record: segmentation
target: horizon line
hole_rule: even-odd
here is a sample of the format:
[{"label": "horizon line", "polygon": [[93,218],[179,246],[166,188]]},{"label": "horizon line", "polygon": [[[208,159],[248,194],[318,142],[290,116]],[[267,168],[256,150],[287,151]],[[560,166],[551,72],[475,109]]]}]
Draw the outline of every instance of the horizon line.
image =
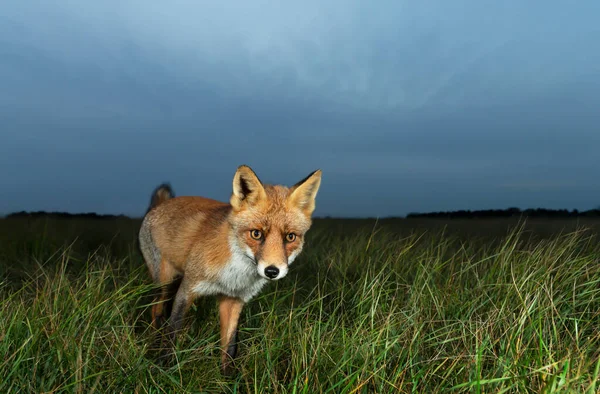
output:
[{"label": "horizon line", "polygon": [[[541,207],[533,208],[520,208],[516,207],[500,208],[476,209],[437,210],[418,212],[410,212],[403,215],[387,215],[351,216],[322,214],[313,216],[312,219],[369,219],[374,220],[422,218],[454,215],[465,216],[484,213],[493,214],[510,213],[514,216],[533,212],[560,213],[565,213],[578,216],[587,213],[600,212],[600,206],[598,207],[585,210],[560,208],[545,208]],[[19,211],[15,211],[5,214],[0,214],[0,218],[5,219],[10,217],[38,215],[81,216],[88,216],[102,218],[114,218],[123,217],[131,219],[142,219],[146,214],[136,215],[130,215],[123,213],[109,213],[103,214],[93,211],[67,212],[69,211],[24,210]]]}]

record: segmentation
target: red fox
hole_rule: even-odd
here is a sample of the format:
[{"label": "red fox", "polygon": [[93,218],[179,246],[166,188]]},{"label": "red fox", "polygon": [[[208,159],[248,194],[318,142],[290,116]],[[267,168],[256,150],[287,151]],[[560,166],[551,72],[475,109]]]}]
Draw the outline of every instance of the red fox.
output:
[{"label": "red fox", "polygon": [[[190,196],[175,197],[169,183],[158,186],[152,195],[150,206],[143,219],[139,234],[140,249],[152,278],[162,289],[152,308],[152,325],[158,329],[167,321],[167,331],[171,346],[166,356],[170,357],[177,332],[181,329],[185,315],[198,296],[218,296],[221,340],[221,370],[226,374],[231,372],[231,364],[237,356],[238,321],[243,306],[259,293],[267,282],[284,278],[288,272],[288,268],[302,251],[306,234],[312,224],[312,215],[321,180],[321,170],[316,170],[291,187],[263,184],[250,167],[243,165],[238,167],[233,179],[233,190],[228,203],[202,197]],[[164,303],[170,296],[168,288],[178,277],[181,281],[175,294],[168,321]]]}]

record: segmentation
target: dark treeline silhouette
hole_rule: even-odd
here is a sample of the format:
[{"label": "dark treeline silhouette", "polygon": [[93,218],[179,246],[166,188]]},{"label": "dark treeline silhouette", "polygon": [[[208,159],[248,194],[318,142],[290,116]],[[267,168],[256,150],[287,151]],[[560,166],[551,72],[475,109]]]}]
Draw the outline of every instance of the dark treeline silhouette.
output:
[{"label": "dark treeline silhouette", "polygon": [[[406,215],[406,219],[417,218],[461,219],[492,218],[528,217],[537,218],[574,218],[581,217],[596,218],[600,217],[600,208],[584,211],[561,209],[556,210],[541,208],[522,210],[514,207],[506,209],[471,210],[444,211],[421,213],[416,212]],[[98,214],[93,212],[83,213],[54,212],[40,211],[30,212],[22,211],[7,214],[4,218],[41,218],[43,217],[60,218],[109,219],[132,218],[125,215]],[[399,219],[402,217],[389,217],[386,219]],[[334,219],[331,217],[325,216],[321,219]],[[345,219],[341,217],[337,219]]]},{"label": "dark treeline silhouette", "polygon": [[55,212],[38,211],[32,212],[20,211],[6,215],[6,218],[38,218],[42,217],[61,218],[74,218],[97,219],[107,219],[128,218],[124,215],[98,214],[93,212],[81,213]]},{"label": "dark treeline silhouette", "polygon": [[507,209],[473,210],[464,210],[441,212],[417,213],[411,213],[406,216],[408,218],[442,218],[446,219],[463,218],[495,218],[518,217],[561,218],[590,217],[600,217],[600,209],[595,209],[584,211],[561,209],[556,210],[541,208],[520,210],[522,209],[512,207]]}]

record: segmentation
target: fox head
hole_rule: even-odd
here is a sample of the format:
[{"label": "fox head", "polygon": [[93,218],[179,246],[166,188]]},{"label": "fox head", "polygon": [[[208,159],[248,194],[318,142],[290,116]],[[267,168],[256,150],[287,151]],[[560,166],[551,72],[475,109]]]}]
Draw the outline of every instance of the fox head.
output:
[{"label": "fox head", "polygon": [[314,171],[304,179],[290,187],[279,185],[264,185],[250,167],[243,165],[236,170],[233,181],[233,192],[230,199],[232,210],[230,220],[237,248],[256,264],[259,275],[266,279],[277,280],[287,276],[289,266],[300,253],[304,244],[304,238],[312,223],[311,216],[315,208],[315,199],[321,183],[321,170]]}]

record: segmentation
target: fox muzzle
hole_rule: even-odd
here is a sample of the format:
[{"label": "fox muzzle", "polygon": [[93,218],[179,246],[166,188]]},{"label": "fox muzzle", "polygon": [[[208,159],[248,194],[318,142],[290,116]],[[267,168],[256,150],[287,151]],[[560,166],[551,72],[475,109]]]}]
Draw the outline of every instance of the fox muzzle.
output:
[{"label": "fox muzzle", "polygon": [[257,267],[259,275],[266,279],[273,280],[278,280],[286,276],[288,272],[288,267],[287,263],[281,264],[272,264],[260,261]]}]

